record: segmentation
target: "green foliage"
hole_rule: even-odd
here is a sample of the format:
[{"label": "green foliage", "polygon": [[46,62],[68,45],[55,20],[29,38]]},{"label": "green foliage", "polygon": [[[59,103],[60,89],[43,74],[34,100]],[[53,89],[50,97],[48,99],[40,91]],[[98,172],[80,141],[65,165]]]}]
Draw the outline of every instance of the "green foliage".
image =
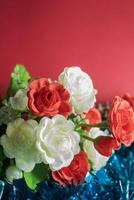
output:
[{"label": "green foliage", "polygon": [[82,137],[82,135],[86,135],[87,133],[87,131],[80,129],[76,131],[79,133]]},{"label": "green foliage", "polygon": [[14,110],[8,105],[4,106],[3,105],[0,109],[0,136],[2,132],[3,134],[3,130],[1,129],[3,124],[7,124],[12,121],[21,116],[19,115],[22,113],[19,113]]},{"label": "green foliage", "polygon": [[0,146],[0,161],[2,161],[6,158],[5,157],[2,146]]},{"label": "green foliage", "polygon": [[[7,125],[3,124],[1,125],[0,123],[0,137],[4,134],[6,133]],[[1,151],[1,146],[0,148],[0,153]],[[1,120],[0,119],[0,121],[1,121]]]},{"label": "green foliage", "polygon": [[5,155],[4,155],[2,146],[0,146],[0,174],[1,176],[3,169],[2,171],[3,167],[3,160],[5,159]]},{"label": "green foliage", "polygon": [[46,165],[42,163],[37,165],[36,165],[32,172],[26,173],[28,172],[24,172],[24,178],[27,185],[30,189],[34,190],[37,186],[37,184],[45,180],[46,178],[47,180],[48,174],[48,169],[49,169],[48,165]]},{"label": "green foliage", "polygon": [[14,68],[14,69],[11,75],[11,79],[10,84],[7,95],[9,97],[13,92],[13,94],[15,93],[20,89],[26,89],[27,87],[28,81],[30,80],[30,76],[28,72],[24,66],[19,64]]}]

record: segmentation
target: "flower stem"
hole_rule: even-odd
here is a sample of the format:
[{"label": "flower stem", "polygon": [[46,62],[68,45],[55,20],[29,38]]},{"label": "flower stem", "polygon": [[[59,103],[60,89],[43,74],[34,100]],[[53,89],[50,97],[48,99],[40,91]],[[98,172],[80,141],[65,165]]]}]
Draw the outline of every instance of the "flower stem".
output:
[{"label": "flower stem", "polygon": [[85,135],[81,135],[82,138],[92,142],[96,142],[94,141],[96,140],[90,137]]},{"label": "flower stem", "polygon": [[90,128],[94,127],[103,128],[108,128],[108,122],[106,121],[101,122],[103,123],[93,124],[80,124],[80,126],[84,128],[85,127],[92,127]]}]

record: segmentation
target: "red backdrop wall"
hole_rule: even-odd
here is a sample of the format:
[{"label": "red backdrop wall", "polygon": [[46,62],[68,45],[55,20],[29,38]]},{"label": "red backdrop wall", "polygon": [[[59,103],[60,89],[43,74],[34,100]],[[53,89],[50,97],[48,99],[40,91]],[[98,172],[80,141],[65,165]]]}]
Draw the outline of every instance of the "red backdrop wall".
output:
[{"label": "red backdrop wall", "polygon": [[15,64],[20,63],[24,64],[30,71],[33,76],[40,76],[51,77],[55,80],[59,73],[63,70],[64,66],[79,65],[87,72],[90,74],[94,81],[94,85],[98,90],[98,100],[104,101],[109,100],[115,95],[123,95],[123,93],[128,92],[134,94],[134,85],[133,81],[134,77],[134,0],[30,0],[26,1],[22,0],[1,0],[0,3],[0,94],[4,96],[9,80],[9,76],[12,69]]}]

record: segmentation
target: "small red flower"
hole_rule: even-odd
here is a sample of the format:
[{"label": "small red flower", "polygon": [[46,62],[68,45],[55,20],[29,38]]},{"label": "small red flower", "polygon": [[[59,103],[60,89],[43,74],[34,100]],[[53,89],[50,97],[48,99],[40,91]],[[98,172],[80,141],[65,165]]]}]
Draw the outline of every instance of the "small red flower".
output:
[{"label": "small red flower", "polygon": [[25,121],[29,120],[29,116],[28,113],[22,113],[21,116],[21,118],[25,120]]},{"label": "small red flower", "polygon": [[[86,114],[86,119],[88,119],[90,124],[96,124],[101,123],[102,119],[101,118],[101,114],[97,108],[93,108],[89,110]],[[83,128],[86,130],[89,131],[90,129],[90,127]]]},{"label": "small red flower", "polygon": [[109,125],[113,135],[119,147],[121,144],[122,143],[127,146],[130,146],[131,144],[134,140],[134,111],[132,107],[128,101],[124,100],[124,99],[117,96],[113,101],[113,102],[110,109],[109,116]]},{"label": "small red flower", "polygon": [[28,100],[28,106],[32,113],[37,116],[53,116],[57,114],[60,114],[66,117],[68,117],[72,110],[69,101],[70,96],[67,90],[62,85],[57,82],[50,83],[46,78],[40,78],[42,79],[37,79],[32,81],[29,83]]},{"label": "small red flower", "polygon": [[116,139],[112,137],[108,136],[98,136],[100,137],[96,138],[96,140],[94,144],[95,147],[98,152],[104,156],[107,156],[108,157],[112,155],[112,150],[118,149],[118,146],[116,142]]},{"label": "small red flower", "polygon": [[90,169],[90,165],[89,165],[87,156],[85,152],[81,151],[80,152],[80,153],[74,156],[74,158],[70,165],[67,167],[65,167],[57,171],[53,171],[52,174],[53,179],[58,182],[62,185],[70,185],[72,182],[73,180],[73,184],[76,185],[79,183],[83,183],[84,181],[84,179],[87,173]]}]

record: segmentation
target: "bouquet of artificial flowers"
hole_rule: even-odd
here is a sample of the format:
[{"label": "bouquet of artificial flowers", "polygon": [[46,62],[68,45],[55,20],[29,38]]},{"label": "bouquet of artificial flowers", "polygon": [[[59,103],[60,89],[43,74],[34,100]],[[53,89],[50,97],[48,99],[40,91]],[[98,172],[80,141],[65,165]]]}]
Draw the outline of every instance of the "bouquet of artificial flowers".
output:
[{"label": "bouquet of artificial flowers", "polygon": [[112,103],[105,119],[95,105],[97,92],[94,88],[93,83],[90,76],[84,72],[78,67],[66,67],[63,72],[59,75],[58,80],[54,81],[48,78],[32,78],[27,71],[22,65],[17,65],[12,74],[9,88],[5,99],[0,103],[0,176],[11,183],[16,179],[24,178],[27,186],[33,190],[37,188],[37,184],[47,179],[52,178],[61,185],[66,186],[71,184],[76,185],[84,183],[87,172],[96,171],[106,164],[107,161],[112,154],[114,150],[118,150],[122,144],[129,146],[134,140],[134,100],[131,96],[127,94],[123,98],[116,96]]}]

